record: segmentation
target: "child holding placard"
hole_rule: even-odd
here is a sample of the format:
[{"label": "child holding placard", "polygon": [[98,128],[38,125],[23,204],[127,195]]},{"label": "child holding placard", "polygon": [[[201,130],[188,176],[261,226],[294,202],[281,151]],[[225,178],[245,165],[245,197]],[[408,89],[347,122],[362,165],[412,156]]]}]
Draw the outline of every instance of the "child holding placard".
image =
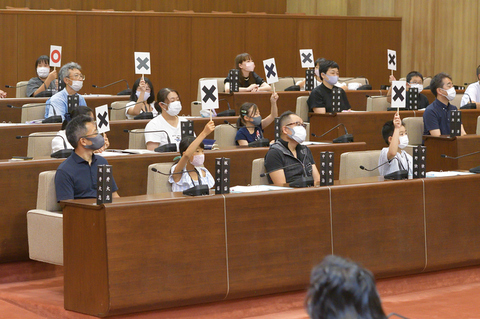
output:
[{"label": "child holding placard", "polygon": [[259,139],[263,138],[263,132],[265,128],[271,124],[278,115],[277,101],[279,96],[275,91],[270,97],[271,107],[271,113],[265,118],[263,120],[256,104],[247,102],[240,107],[240,115],[237,121],[237,126],[238,130],[235,139],[237,145],[246,145]]},{"label": "child holding placard", "polygon": [[130,96],[130,102],[127,103],[125,112],[127,119],[132,119],[136,116],[143,112],[152,112],[153,116],[154,117],[158,115],[158,111],[154,108],[155,96],[154,90],[152,82],[149,79],[145,77],[144,79],[140,78],[136,80],[133,86],[131,95]]},{"label": "child holding placard", "polygon": [[413,159],[411,155],[407,153],[404,149],[409,143],[408,137],[404,123],[401,120],[398,112],[395,112],[393,120],[385,123],[382,129],[382,135],[385,141],[388,145],[388,147],[383,148],[380,155],[378,163],[381,165],[378,169],[381,177],[400,170],[407,170],[409,177],[413,175]]},{"label": "child holding placard", "polygon": [[[239,70],[239,92],[244,92],[271,91],[270,85],[266,83],[263,79],[254,72],[255,64],[251,57],[248,53],[243,53],[236,56],[235,61],[235,68]],[[230,93],[230,78],[228,77],[224,80],[225,88],[225,93]]]},{"label": "child holding placard", "polygon": [[172,192],[180,192],[199,184],[208,185],[209,189],[215,185],[215,180],[208,170],[203,166],[204,160],[204,146],[203,141],[208,135],[214,131],[215,126],[213,121],[209,121],[205,126],[202,132],[197,137],[189,136],[183,138],[179,145],[181,157],[176,164],[172,165],[169,181],[172,185]]},{"label": "child holding placard", "polygon": [[57,88],[57,71],[55,70],[51,71],[49,57],[46,55],[42,55],[36,60],[35,67],[36,72],[37,76],[32,78],[28,81],[26,92],[27,97],[50,97],[56,92]]}]

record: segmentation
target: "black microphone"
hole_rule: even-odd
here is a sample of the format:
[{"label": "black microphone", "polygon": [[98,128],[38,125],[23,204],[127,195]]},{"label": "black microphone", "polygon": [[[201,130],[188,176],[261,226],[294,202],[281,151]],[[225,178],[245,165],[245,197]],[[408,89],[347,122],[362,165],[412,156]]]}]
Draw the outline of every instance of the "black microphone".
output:
[{"label": "black microphone", "polygon": [[[278,169],[274,170],[276,171],[280,169],[284,169],[290,167],[298,165],[302,165],[303,172],[302,177],[299,178],[289,183],[289,187],[299,188],[303,188],[311,186],[315,185],[314,184],[313,176],[307,176],[305,169],[304,164],[300,162],[295,162],[297,163],[287,165]],[[260,177],[264,177],[271,174],[271,173],[275,171],[269,171],[271,172],[262,173],[261,172]]]},{"label": "black microphone", "polygon": [[266,138],[261,138],[247,144],[249,145],[247,146],[252,147],[268,147],[270,143],[270,141]]},{"label": "black microphone", "polygon": [[229,122],[226,120],[224,120],[224,124],[226,124],[232,127],[237,130],[237,127],[233,125]]},{"label": "black microphone", "polygon": [[227,99],[219,99],[219,101],[225,101],[227,102],[228,110],[223,111],[218,113],[217,116],[235,116],[236,114],[235,109],[231,109],[230,105]]},{"label": "black microphone", "polygon": [[124,129],[124,132],[128,133],[132,133],[136,134],[141,133],[141,134],[148,133],[161,133],[161,132],[165,133],[167,138],[168,144],[163,145],[156,148],[155,149],[154,151],[157,152],[177,152],[177,148],[176,144],[172,143],[168,134],[165,130],[146,131],[140,132],[133,132],[132,130]]},{"label": "black microphone", "polygon": [[48,105],[52,106],[53,111],[54,115],[49,117],[46,119],[42,120],[42,123],[62,123],[62,117],[59,115],[57,115],[55,108],[52,104],[48,103],[37,103],[39,104],[34,104],[27,106],[16,106],[9,104],[7,104],[7,107],[12,108],[19,109],[37,107],[42,106],[46,106]]},{"label": "black microphone", "polygon": [[[195,185],[192,187],[188,189],[183,191],[184,196],[185,195],[192,196],[198,196],[207,195],[209,194],[209,190],[208,185],[202,184],[200,176],[197,170],[196,169],[192,170],[182,170],[182,172],[173,173],[167,174],[157,170],[155,167],[150,168],[152,171],[163,175],[170,176],[174,174],[182,174],[192,172],[196,172],[198,180],[199,185]],[[192,182],[193,184],[193,179]]]},{"label": "black microphone", "polygon": [[[384,175],[384,179],[395,180],[407,179],[408,177],[408,171],[404,169],[399,170],[386,175]],[[370,172],[375,170],[382,166],[386,165],[386,164],[391,162],[387,160],[387,161],[371,169],[366,168],[362,165],[359,166],[360,169]],[[403,166],[398,158],[396,156],[391,159],[396,159],[399,164],[403,169]]]},{"label": "black microphone", "polygon": [[[455,157],[452,157],[445,154],[441,154],[441,157],[444,158],[453,159],[457,159],[461,158],[466,157],[480,153],[480,151],[478,151],[470,153]],[[473,173],[478,174],[480,173],[480,166],[478,166],[470,169],[469,171]]]},{"label": "black microphone", "polygon": [[23,84],[18,86],[5,85],[5,88],[18,88],[23,87],[28,85],[28,82],[27,84]]},{"label": "black microphone", "polygon": [[92,87],[100,89],[108,87],[121,82],[126,82],[127,88],[127,89],[122,91],[116,94],[119,95],[130,95],[131,93],[131,88],[130,90],[129,85],[127,81],[128,80],[122,79],[117,81],[116,81],[112,83],[108,84],[104,86],[99,87],[99,86],[93,84]]},{"label": "black microphone", "polygon": [[16,136],[16,139],[30,138],[33,137],[57,137],[57,136],[62,138],[64,146],[64,149],[55,152],[50,155],[50,157],[55,158],[66,158],[70,156],[73,151],[73,149],[68,149],[67,146],[65,138],[61,135],[55,134],[42,134],[42,135],[22,136]]},{"label": "black microphone", "polygon": [[353,142],[354,140],[353,135],[348,133],[348,132],[344,124],[343,123],[339,123],[331,129],[319,136],[313,133],[312,132],[312,136],[319,138],[324,136],[335,129],[336,128],[340,126],[343,126],[345,131],[345,134],[337,138],[333,139],[332,143],[346,143]]},{"label": "black microphone", "polygon": [[[152,112],[141,112],[141,113],[135,116],[134,119],[135,120],[149,119],[153,119],[154,117]],[[138,102],[137,102],[132,105],[125,106],[117,108],[114,108],[110,106],[109,105],[108,109],[113,110],[120,110],[125,109],[128,107],[130,107],[147,101],[140,101]]]}]

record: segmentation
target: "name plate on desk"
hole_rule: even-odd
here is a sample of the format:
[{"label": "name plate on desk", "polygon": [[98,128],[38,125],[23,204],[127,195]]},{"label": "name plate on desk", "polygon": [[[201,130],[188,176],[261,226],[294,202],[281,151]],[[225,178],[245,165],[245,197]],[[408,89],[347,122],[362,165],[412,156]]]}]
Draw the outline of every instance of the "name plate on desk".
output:
[{"label": "name plate on desk", "polygon": [[112,165],[98,165],[97,170],[97,205],[105,203],[112,203]]}]

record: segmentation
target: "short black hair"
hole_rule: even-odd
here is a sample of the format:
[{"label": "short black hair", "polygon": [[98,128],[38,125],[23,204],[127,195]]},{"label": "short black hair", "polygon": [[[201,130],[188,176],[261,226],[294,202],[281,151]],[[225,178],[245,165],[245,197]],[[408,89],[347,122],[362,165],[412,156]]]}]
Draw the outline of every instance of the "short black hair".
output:
[{"label": "short black hair", "polygon": [[66,128],[66,134],[68,142],[76,149],[77,148],[80,137],[85,136],[87,133],[86,123],[91,122],[93,122],[93,120],[90,116],[84,115],[79,115],[71,120],[68,124]]},{"label": "short black hair", "polygon": [[35,67],[35,72],[38,66],[41,62],[44,62],[49,65],[49,57],[46,55],[42,55],[36,60]]},{"label": "short black hair", "polygon": [[406,78],[406,82],[408,83],[410,82],[412,78],[417,76],[421,78],[421,79],[423,83],[423,77],[421,73],[417,71],[411,71],[411,72],[407,74]]},{"label": "short black hair", "polygon": [[[387,144],[388,145],[390,144],[388,140],[389,136],[393,136],[394,130],[395,128],[392,120],[390,120],[385,123],[382,129],[382,134],[383,138]],[[402,119],[402,126],[406,126],[405,125]]]},{"label": "short black hair", "polygon": [[[196,138],[195,136],[186,136],[184,137],[183,137],[179,144],[179,151],[181,156],[183,156],[183,154],[187,149],[190,145]],[[200,148],[204,149],[204,145],[203,140],[199,145]]]},{"label": "short black hair", "polygon": [[[74,108],[73,109],[70,115],[70,120],[80,115],[87,115],[90,113],[94,114],[93,110],[90,108],[86,106],[78,106]],[[62,124],[62,130],[65,130],[67,125],[69,121],[66,119],[65,119]]]},{"label": "short black hair", "polygon": [[432,78],[432,79],[430,83],[430,89],[432,93],[436,98],[437,96],[437,88],[442,88],[443,86],[443,80],[444,78],[448,78],[451,80],[452,80],[451,76],[446,73],[442,72],[437,74]]},{"label": "short black hair", "polygon": [[477,81],[479,79],[480,71],[480,65],[479,65],[476,70],[477,77]]},{"label": "short black hair", "polygon": [[179,93],[175,89],[167,88],[163,88],[157,92],[157,99],[155,105],[154,105],[159,114],[162,113],[162,109],[159,104],[162,102],[166,102],[165,101],[170,93],[173,92],[175,92],[178,96],[180,100],[180,96]]},{"label": "short black hair", "polygon": [[318,58],[315,62],[315,68],[318,64],[319,65],[327,59],[324,58]]},{"label": "short black hair", "polygon": [[[151,91],[150,94],[149,98],[147,99],[147,103],[150,104],[155,101],[155,95],[153,85],[151,81],[146,77],[144,79],[146,83],[150,88]],[[138,78],[135,82],[132,88],[132,92],[130,96],[130,101],[134,101],[137,102],[138,97],[136,96],[136,92],[139,86],[141,79],[142,78]]]},{"label": "short black hair", "polygon": [[297,115],[294,112],[290,111],[286,111],[280,115],[279,120],[279,127],[281,132],[282,127],[286,125],[288,120],[291,115]]},{"label": "short black hair", "polygon": [[375,280],[372,273],[358,264],[346,259],[333,255],[329,255],[323,259],[321,263],[314,267],[311,273],[310,285],[307,294],[305,305],[309,314],[311,319],[333,319],[344,318],[367,319],[386,319],[375,284]]},{"label": "short black hair", "polygon": [[331,68],[335,68],[339,69],[339,65],[334,61],[328,60],[324,60],[320,62],[319,71],[320,78],[323,80],[321,73],[325,73]]}]

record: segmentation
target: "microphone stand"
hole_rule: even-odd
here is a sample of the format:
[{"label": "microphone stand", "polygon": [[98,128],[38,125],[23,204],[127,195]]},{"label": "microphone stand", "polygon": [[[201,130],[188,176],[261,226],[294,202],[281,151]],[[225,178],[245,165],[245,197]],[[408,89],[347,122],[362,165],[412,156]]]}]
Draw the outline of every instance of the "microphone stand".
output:
[{"label": "microphone stand", "polygon": [[67,158],[72,154],[73,150],[74,149],[68,149],[66,143],[65,139],[63,136],[55,134],[41,134],[43,135],[23,136],[16,136],[16,139],[30,138],[39,137],[58,137],[62,138],[64,146],[64,149],[55,152],[50,155],[51,158]]}]

